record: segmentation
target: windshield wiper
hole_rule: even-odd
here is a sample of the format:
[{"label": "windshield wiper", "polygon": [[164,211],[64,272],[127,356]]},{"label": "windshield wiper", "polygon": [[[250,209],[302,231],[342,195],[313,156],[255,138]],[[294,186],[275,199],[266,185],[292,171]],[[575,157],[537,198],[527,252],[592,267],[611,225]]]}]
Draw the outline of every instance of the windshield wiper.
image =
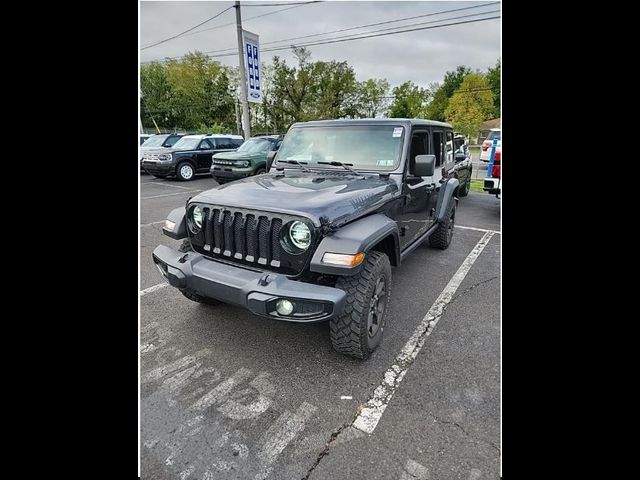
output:
[{"label": "windshield wiper", "polygon": [[338,161],[334,161],[328,162],[319,161],[318,164],[326,164],[334,166],[341,166],[347,170],[359,176],[362,176],[362,174],[358,172],[354,169],[350,167],[354,164],[343,163]]},{"label": "windshield wiper", "polygon": [[303,165],[303,164],[307,164],[307,162],[302,162],[295,160],[278,160],[278,163],[285,163],[292,164],[296,164],[301,167],[302,171],[309,172],[311,172],[311,170],[310,170]]}]

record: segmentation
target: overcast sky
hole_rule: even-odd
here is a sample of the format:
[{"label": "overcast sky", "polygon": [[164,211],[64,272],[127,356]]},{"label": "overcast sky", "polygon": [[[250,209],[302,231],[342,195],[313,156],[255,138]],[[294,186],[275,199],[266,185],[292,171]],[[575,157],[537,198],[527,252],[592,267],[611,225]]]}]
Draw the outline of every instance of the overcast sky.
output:
[{"label": "overcast sky", "polygon": [[[492,20],[331,44],[310,46],[312,60],[345,61],[353,67],[359,81],[371,78],[386,78],[393,87],[408,80],[425,87],[431,82],[441,82],[445,72],[462,64],[481,71],[495,64],[500,55],[500,19]],[[261,50],[271,47],[285,46],[298,42],[310,42],[394,27],[429,22],[500,9],[500,4],[486,5],[491,2],[422,1],[328,1],[295,7],[279,6],[248,6],[252,4],[266,4],[269,0],[259,0],[254,2],[242,1],[243,28],[260,36]],[[233,4],[229,1],[144,1],[140,2],[140,45],[145,46],[175,35],[204,21]],[[235,10],[231,9],[194,30],[203,32],[184,36],[140,51],[140,62],[178,56],[194,50],[206,52],[237,47],[235,24]],[[336,30],[469,6],[483,6],[478,8],[319,36],[270,45],[263,45],[267,42]],[[272,55],[278,55],[290,64],[296,63],[291,51],[287,49],[272,53],[264,52],[261,61],[271,63]],[[221,64],[238,66],[237,49],[234,55],[216,58]],[[439,23],[461,22],[501,14],[491,14],[462,18]],[[251,20],[250,18],[283,9],[287,10]],[[277,0],[270,3],[294,3],[301,0]]]}]

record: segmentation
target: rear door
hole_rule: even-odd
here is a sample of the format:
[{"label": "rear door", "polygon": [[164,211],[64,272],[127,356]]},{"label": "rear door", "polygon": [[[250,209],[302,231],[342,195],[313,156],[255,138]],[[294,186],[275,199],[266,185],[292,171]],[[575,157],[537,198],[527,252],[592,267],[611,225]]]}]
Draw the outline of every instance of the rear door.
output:
[{"label": "rear door", "polygon": [[211,158],[214,151],[215,146],[211,141],[212,139],[205,138],[201,140],[196,152],[197,170],[200,171],[209,171],[212,162]]}]

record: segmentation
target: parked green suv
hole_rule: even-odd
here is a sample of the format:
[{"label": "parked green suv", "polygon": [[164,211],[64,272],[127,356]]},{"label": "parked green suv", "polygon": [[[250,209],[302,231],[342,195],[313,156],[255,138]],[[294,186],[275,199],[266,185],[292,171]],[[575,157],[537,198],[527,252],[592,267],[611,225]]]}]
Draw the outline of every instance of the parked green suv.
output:
[{"label": "parked green suv", "polygon": [[210,171],[212,175],[219,183],[261,174],[266,172],[267,168],[266,165],[267,155],[272,151],[277,151],[285,135],[269,135],[267,136],[259,136],[253,137],[246,141],[234,152],[223,152],[212,155],[212,163]]}]

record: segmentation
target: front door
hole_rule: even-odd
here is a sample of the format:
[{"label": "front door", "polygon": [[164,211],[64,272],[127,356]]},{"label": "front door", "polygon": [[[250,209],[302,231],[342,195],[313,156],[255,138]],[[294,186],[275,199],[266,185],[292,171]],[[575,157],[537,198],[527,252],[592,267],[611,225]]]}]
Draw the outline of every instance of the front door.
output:
[{"label": "front door", "polygon": [[402,212],[397,219],[400,235],[400,241],[402,251],[411,244],[427,230],[433,221],[430,210],[432,193],[434,189],[431,177],[419,177],[414,174],[415,156],[429,153],[429,142],[431,136],[427,130],[414,130],[411,135],[411,143],[407,165],[406,179],[403,183],[403,199]]},{"label": "front door", "polygon": [[210,140],[205,138],[201,141],[197,150],[197,171],[209,171],[212,161],[212,156],[214,152],[214,146],[210,141]]}]

